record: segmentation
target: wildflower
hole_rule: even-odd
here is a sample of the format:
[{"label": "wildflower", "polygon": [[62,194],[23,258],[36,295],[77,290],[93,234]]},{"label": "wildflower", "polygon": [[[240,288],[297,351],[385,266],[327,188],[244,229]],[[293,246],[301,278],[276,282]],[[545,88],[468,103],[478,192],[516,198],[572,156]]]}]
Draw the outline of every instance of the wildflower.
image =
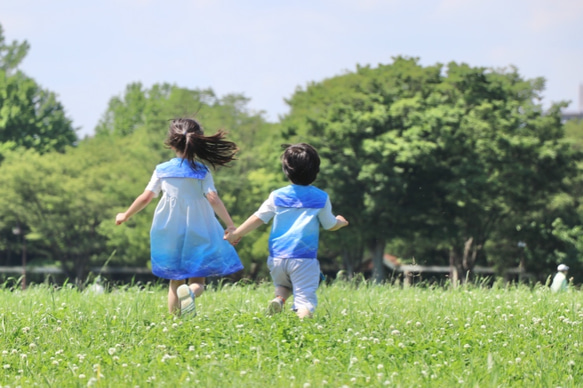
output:
[{"label": "wildflower", "polygon": [[3,367],[5,369],[9,369],[11,366],[8,364],[4,364]]},{"label": "wildflower", "polygon": [[391,333],[392,335],[397,336],[401,334],[399,330],[393,330]]},{"label": "wildflower", "polygon": [[78,378],[81,379],[85,379],[86,378],[85,374],[79,374]]},{"label": "wildflower", "polygon": [[116,349],[112,347],[111,349],[110,347],[108,351],[109,355],[113,355],[116,351]]}]

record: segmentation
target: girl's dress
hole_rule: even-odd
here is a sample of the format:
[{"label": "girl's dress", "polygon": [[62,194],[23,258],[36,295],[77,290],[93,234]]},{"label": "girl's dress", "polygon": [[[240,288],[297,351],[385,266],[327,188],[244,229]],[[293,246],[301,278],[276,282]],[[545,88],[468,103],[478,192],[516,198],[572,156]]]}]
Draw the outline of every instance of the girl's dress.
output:
[{"label": "girl's dress", "polygon": [[225,276],[244,269],[233,246],[227,241],[223,239],[224,231],[205,195],[212,191],[216,191],[210,170],[201,163],[197,163],[197,170],[192,169],[188,161],[180,158],[175,158],[157,166],[146,189],[152,191],[157,197],[161,190],[163,194],[156,208],[151,229],[151,261],[153,274],[164,279],[179,280],[194,277]]}]

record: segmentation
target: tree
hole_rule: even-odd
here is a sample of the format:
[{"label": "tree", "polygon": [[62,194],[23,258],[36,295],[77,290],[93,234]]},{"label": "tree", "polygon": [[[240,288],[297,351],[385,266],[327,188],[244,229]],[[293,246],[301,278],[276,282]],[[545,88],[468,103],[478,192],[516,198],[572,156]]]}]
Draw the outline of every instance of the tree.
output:
[{"label": "tree", "polygon": [[[544,85],[543,79],[523,80],[515,69],[495,70],[451,63],[446,68],[439,64],[423,68],[416,59],[396,58],[392,64],[357,68],[356,72],[309,85],[305,90],[298,90],[289,101],[291,111],[282,124],[289,138],[310,141],[318,147],[327,164],[323,166],[321,176],[323,186],[331,191],[336,207],[347,215],[352,227],[362,232],[363,245],[374,257],[375,280],[385,279],[383,255],[388,240],[407,240],[412,245],[421,237],[426,246],[432,245],[447,249],[453,276],[471,271],[478,260],[486,260],[485,244],[505,221],[523,223],[553,195],[564,190],[563,180],[574,174],[576,157],[564,140],[558,104],[545,114],[537,102]],[[345,238],[345,246],[358,246],[357,236]]]},{"label": "tree", "polygon": [[33,80],[16,68],[29,50],[28,42],[6,44],[2,29],[0,25],[0,155],[7,150],[18,147],[31,148],[43,153],[53,150],[64,151],[66,146],[75,144],[77,137],[71,121],[66,116],[63,106],[57,100],[55,94],[43,89]]}]

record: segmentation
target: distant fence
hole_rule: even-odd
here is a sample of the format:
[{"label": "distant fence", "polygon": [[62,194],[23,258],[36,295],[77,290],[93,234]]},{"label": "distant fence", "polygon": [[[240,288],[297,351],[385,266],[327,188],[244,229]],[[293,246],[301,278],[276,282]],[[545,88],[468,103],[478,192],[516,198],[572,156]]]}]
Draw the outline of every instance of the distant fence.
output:
[{"label": "distant fence", "polygon": [[[151,269],[144,267],[90,267],[89,272],[97,274],[115,274],[126,275],[135,274],[146,275],[151,274]],[[26,267],[26,274],[66,274],[60,267],[48,267],[44,266],[40,267]],[[22,266],[0,266],[0,273],[13,274],[22,274],[23,270]]]}]

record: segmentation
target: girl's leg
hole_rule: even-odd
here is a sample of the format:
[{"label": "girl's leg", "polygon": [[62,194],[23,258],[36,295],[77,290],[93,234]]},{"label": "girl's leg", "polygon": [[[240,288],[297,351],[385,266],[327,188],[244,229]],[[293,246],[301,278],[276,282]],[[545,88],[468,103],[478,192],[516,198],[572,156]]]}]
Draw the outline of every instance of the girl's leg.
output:
[{"label": "girl's leg", "polygon": [[170,280],[169,286],[168,297],[168,307],[170,313],[176,313],[180,312],[180,308],[179,301],[177,294],[177,289],[180,285],[185,284],[185,280]]},{"label": "girl's leg", "polygon": [[195,296],[196,297],[197,297],[201,296],[204,291],[205,287],[205,278],[203,277],[194,277],[189,279],[188,283],[190,288],[193,292]]}]

